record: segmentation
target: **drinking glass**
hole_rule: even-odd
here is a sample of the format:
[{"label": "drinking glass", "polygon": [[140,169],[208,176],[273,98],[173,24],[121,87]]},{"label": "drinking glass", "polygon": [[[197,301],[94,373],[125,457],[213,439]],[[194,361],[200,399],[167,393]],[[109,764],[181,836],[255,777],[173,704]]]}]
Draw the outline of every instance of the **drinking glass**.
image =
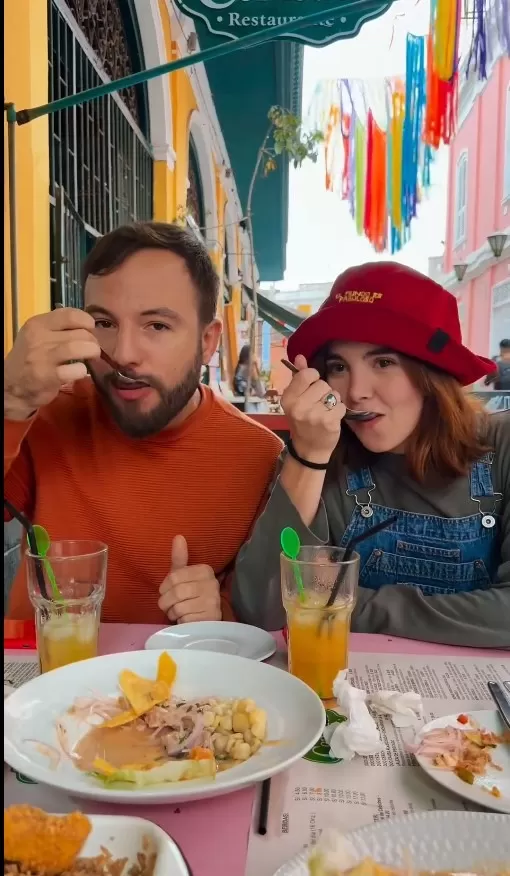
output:
[{"label": "drinking glass", "polygon": [[[62,540],[52,542],[44,560],[27,550],[27,578],[29,597],[35,611],[37,645],[42,673],[64,665],[97,656],[98,636],[101,608],[105,593],[108,549],[106,545],[98,541],[88,540]],[[44,577],[46,596],[41,590],[37,572],[37,563]]]},{"label": "drinking glass", "polygon": [[[289,671],[307,684],[323,699],[330,699],[333,695],[333,683],[339,671],[348,667],[348,651],[350,622],[356,599],[359,571],[359,555],[354,552],[349,560],[343,562],[344,549],[327,546],[302,546],[298,557],[294,560],[281,553],[281,578],[283,603],[287,614]],[[325,608],[337,580],[341,583],[332,605]]]}]

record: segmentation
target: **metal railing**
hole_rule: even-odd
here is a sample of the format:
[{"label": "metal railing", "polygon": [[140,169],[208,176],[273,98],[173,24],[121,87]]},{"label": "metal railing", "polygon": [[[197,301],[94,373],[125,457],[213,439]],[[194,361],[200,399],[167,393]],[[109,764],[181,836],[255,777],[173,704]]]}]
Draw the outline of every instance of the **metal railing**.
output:
[{"label": "metal railing", "polygon": [[510,391],[485,391],[482,390],[472,393],[478,398],[484,401],[486,409],[489,413],[510,410]]}]

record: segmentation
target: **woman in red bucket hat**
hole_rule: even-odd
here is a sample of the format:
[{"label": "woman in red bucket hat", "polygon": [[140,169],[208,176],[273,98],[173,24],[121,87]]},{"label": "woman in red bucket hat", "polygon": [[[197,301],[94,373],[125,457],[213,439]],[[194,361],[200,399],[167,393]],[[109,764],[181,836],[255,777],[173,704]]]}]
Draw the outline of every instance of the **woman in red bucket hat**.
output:
[{"label": "woman in red bucket hat", "polygon": [[[238,558],[233,593],[234,609],[241,620],[276,630],[285,623],[279,583],[279,534],[284,525],[295,528],[303,545],[333,544],[342,547],[375,525],[396,518],[393,523],[357,546],[361,558],[358,598],[352,621],[353,631],[387,634],[458,645],[510,648],[510,411],[488,417],[464,388],[492,372],[496,365],[463,346],[455,298],[430,278],[397,263],[381,262],[354,267],[339,276],[321,309],[302,323],[288,342],[288,357],[298,370],[282,396],[282,405],[289,421],[290,439],[268,502]],[[363,421],[352,419],[352,411],[372,414]]]}]

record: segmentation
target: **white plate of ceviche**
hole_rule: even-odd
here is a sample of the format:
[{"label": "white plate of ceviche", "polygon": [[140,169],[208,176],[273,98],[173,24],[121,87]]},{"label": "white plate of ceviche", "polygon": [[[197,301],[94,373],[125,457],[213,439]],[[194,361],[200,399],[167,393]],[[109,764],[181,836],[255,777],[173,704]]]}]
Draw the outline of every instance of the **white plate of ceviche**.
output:
[{"label": "white plate of ceviche", "polygon": [[497,711],[476,711],[463,714],[443,717],[430,722],[420,730],[415,744],[410,747],[422,769],[436,781],[451,791],[480,806],[510,815],[510,732],[501,719]]},{"label": "white plate of ceviche", "polygon": [[440,811],[414,814],[361,828],[346,834],[331,830],[325,831],[314,848],[301,853],[278,869],[274,876],[508,876],[510,876],[510,818],[504,815],[483,813]]},{"label": "white plate of ceviche", "polygon": [[310,750],[320,737],[325,725],[325,710],[319,698],[310,688],[288,673],[262,663],[230,655],[189,651],[143,651],[103,656],[62,667],[27,682],[4,701],[4,759],[12,768],[37,781],[65,791],[73,796],[131,804],[174,802],[211,797],[249,786],[286,769]]}]

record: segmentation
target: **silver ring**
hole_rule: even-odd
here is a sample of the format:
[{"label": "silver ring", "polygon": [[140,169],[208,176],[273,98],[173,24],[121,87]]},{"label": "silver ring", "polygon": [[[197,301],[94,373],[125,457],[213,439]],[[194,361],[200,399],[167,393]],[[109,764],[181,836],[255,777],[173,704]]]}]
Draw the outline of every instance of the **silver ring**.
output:
[{"label": "silver ring", "polygon": [[336,396],[332,393],[329,393],[323,398],[322,402],[325,407],[328,411],[333,409],[338,403]]}]

